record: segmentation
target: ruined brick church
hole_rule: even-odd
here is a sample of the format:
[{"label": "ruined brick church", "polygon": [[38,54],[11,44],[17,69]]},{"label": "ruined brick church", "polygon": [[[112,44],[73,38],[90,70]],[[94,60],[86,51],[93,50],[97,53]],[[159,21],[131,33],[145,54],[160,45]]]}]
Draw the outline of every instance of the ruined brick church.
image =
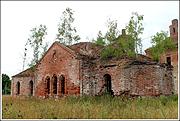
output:
[{"label": "ruined brick church", "polygon": [[[65,95],[102,95],[105,93],[109,93],[113,95],[121,95],[125,93],[129,95],[136,96],[149,96],[170,95],[174,93],[174,83],[173,72],[172,68],[168,64],[162,63],[158,63],[153,61],[148,57],[144,55],[138,55],[138,58],[134,59],[130,58],[114,58],[103,60],[100,57],[100,53],[103,48],[92,43],[88,42],[82,42],[75,44],[71,46],[65,46],[58,42],[54,42],[42,58],[36,65],[34,68],[30,68],[12,77],[11,94],[13,96],[23,95],[25,96],[48,97],[59,97]],[[120,37],[124,36],[124,32]]]}]

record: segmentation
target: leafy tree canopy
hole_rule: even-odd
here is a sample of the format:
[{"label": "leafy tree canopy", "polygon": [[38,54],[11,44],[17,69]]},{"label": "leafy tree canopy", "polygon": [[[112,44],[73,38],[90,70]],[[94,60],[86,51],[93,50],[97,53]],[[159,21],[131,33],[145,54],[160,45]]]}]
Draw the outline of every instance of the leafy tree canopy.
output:
[{"label": "leafy tree canopy", "polygon": [[11,90],[11,81],[8,75],[6,74],[2,74],[2,93],[5,94],[10,94]]},{"label": "leafy tree canopy", "polygon": [[106,43],[104,39],[106,38],[103,36],[101,31],[99,31],[97,36],[96,40],[94,40],[96,45],[105,46]]},{"label": "leafy tree canopy", "polygon": [[80,36],[76,34],[77,30],[76,29],[73,25],[75,19],[73,15],[74,15],[74,11],[70,8],[66,8],[65,12],[64,10],[60,19],[60,21],[58,25],[58,30],[57,39],[58,39],[60,43],[62,43],[66,45],[71,45],[75,43],[76,41],[77,43],[79,39],[80,41]]},{"label": "leafy tree canopy", "polygon": [[168,32],[162,31],[161,32],[157,32],[156,35],[152,36],[151,38],[152,38],[151,42],[152,44],[152,48],[150,49],[152,56],[155,61],[159,61],[160,57],[161,54],[170,49],[172,50],[176,48],[175,42],[174,44],[172,40],[169,36],[168,38]]},{"label": "leafy tree canopy", "polygon": [[140,35],[143,34],[143,30],[144,30],[142,22],[143,20],[143,15],[139,15],[136,11],[135,13],[132,13],[132,17],[131,17],[129,22],[127,26],[126,25],[126,30],[125,30],[127,34],[118,36],[120,35],[118,34],[120,33],[117,27],[117,21],[115,20],[108,19],[107,26],[108,29],[104,36],[102,35],[101,31],[99,31],[97,39],[95,41],[96,44],[105,46],[106,47],[102,50],[101,57],[105,59],[105,58],[114,57],[123,57],[121,56],[136,57],[136,56],[138,53],[142,53],[142,43]]},{"label": "leafy tree canopy", "polygon": [[143,25],[142,21],[143,23],[143,17],[144,17],[143,15],[139,15],[137,12],[133,12],[129,22],[127,26],[126,25],[126,30],[127,34],[132,38],[128,38],[133,42],[134,50],[137,56],[138,53],[141,53],[142,55],[142,40],[140,36],[142,34],[143,34],[144,29]]},{"label": "leafy tree canopy", "polygon": [[25,45],[24,55],[23,62],[23,71],[24,69],[25,63],[27,55],[28,46],[30,46],[30,47],[33,51],[33,57],[29,65],[29,67],[33,67],[39,60],[47,50],[48,44],[49,43],[46,43],[44,44],[45,35],[47,35],[47,28],[46,26],[41,24],[42,25],[38,25],[40,26],[33,28],[31,31],[30,29],[31,33],[31,34],[29,38],[28,39],[28,40]]}]

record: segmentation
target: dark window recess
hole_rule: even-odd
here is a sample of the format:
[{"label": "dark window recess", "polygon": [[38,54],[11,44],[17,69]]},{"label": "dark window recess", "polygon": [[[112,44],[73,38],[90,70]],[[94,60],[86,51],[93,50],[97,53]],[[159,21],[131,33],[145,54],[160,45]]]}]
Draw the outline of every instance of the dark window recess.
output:
[{"label": "dark window recess", "polygon": [[17,82],[16,89],[17,87],[17,95],[21,94],[20,93],[20,82]]},{"label": "dark window recess", "polygon": [[29,83],[30,93],[31,97],[33,94],[33,83],[32,79]]},{"label": "dark window recess", "polygon": [[53,78],[53,94],[57,94],[57,76],[54,75]]},{"label": "dark window recess", "polygon": [[105,74],[104,77],[105,84],[106,92],[110,93],[111,95],[112,91],[112,90],[111,86],[112,88],[111,83],[111,76],[109,74]]},{"label": "dark window recess", "polygon": [[46,79],[46,93],[49,94],[50,94],[50,78],[48,76]]},{"label": "dark window recess", "polygon": [[171,57],[167,57],[166,60],[167,58],[167,64],[170,65],[171,65]]},{"label": "dark window recess", "polygon": [[173,28],[173,33],[175,33],[175,28]]},{"label": "dark window recess", "polygon": [[65,78],[62,74],[60,77],[61,85],[61,94],[65,94]]}]

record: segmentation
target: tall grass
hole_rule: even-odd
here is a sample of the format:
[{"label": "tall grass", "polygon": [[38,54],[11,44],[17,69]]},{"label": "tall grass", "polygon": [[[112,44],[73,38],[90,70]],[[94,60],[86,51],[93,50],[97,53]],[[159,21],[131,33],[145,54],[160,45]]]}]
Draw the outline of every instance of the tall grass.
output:
[{"label": "tall grass", "polygon": [[15,98],[8,96],[3,96],[2,105],[3,103],[2,110],[2,115],[3,119],[178,119],[178,96],[176,95],[166,97],[164,96],[153,98],[152,97],[142,98],[131,99],[118,97],[113,97],[106,95],[108,96],[93,97],[85,96],[81,97],[73,96],[64,97],[59,99],[42,99],[30,97],[19,97]]}]

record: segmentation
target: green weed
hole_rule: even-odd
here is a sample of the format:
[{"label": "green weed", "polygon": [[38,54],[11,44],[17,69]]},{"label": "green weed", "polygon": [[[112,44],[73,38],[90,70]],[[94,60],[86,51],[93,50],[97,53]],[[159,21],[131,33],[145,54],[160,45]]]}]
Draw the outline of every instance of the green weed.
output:
[{"label": "green weed", "polygon": [[42,99],[31,97],[16,97],[16,98],[9,96],[2,96],[2,115],[3,119],[178,119],[178,95],[154,97],[139,98],[131,99],[119,97],[114,97],[107,95],[103,96],[73,96],[63,97],[59,99]]}]

